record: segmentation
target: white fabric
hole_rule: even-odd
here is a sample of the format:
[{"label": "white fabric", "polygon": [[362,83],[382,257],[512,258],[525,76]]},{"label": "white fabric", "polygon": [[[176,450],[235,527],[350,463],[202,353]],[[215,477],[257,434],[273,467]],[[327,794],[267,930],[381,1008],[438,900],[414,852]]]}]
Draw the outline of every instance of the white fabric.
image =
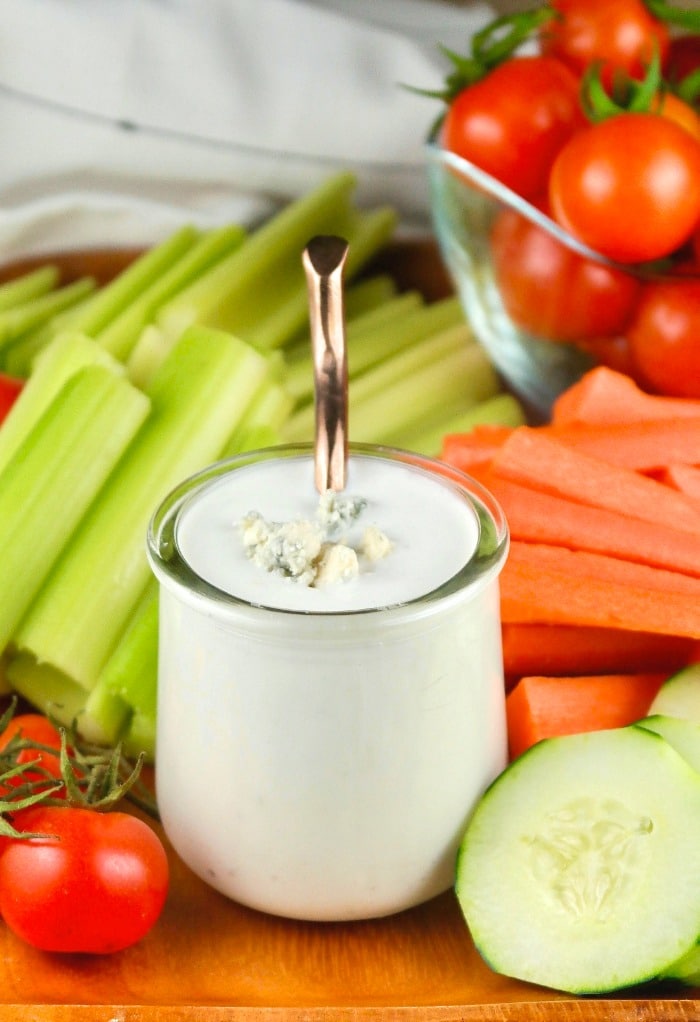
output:
[{"label": "white fabric", "polygon": [[464,48],[472,31],[485,23],[490,8],[477,2],[467,10],[431,0],[0,0],[0,251],[3,262],[14,253],[95,244],[148,243],[186,220],[204,225],[230,220],[251,223],[271,212],[278,203],[301,193],[338,168],[357,172],[359,202],[392,202],[409,222],[425,220],[427,201],[421,142],[439,109],[437,101],[414,95],[402,83],[432,89],[440,86],[445,68],[437,43]]}]

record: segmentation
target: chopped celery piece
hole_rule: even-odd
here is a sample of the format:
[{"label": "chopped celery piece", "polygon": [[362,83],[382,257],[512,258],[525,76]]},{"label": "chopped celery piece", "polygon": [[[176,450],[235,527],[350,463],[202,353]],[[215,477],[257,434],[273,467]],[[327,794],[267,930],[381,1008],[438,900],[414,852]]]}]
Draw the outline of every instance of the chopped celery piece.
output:
[{"label": "chopped celery piece", "polygon": [[127,360],[142,331],[165,302],[238,247],[245,239],[245,230],[240,225],[226,225],[206,232],[199,238],[167,268],[153,279],[135,299],[127,304],[106,326],[94,334],[97,341],[117,358]]},{"label": "chopped celery piece", "polygon": [[392,277],[387,274],[378,274],[364,279],[351,282],[345,291],[344,300],[344,310],[348,321],[379,307],[392,299],[397,293],[397,286]]},{"label": "chopped celery piece", "polygon": [[147,714],[139,710],[133,710],[126,730],[121,739],[124,754],[131,759],[136,759],[143,753],[147,761],[153,762],[155,758],[156,738],[156,716]]},{"label": "chopped celery piece", "polygon": [[154,409],[129,451],[115,471],[61,557],[14,638],[18,648],[32,652],[38,660],[47,662],[87,688],[92,688],[127,623],[151,575],[144,548],[148,520],[168,491],[185,477],[216,460],[268,370],[265,358],[231,334],[194,326],[185,332],[157,373],[148,392]]},{"label": "chopped celery piece", "polygon": [[199,230],[187,224],[141,255],[107,284],[100,288],[86,305],[55,324],[57,329],[68,327],[93,335],[102,330],[147,288],[173,265],[199,238]]},{"label": "chopped celery piece", "polygon": [[129,356],[126,363],[128,376],[134,384],[143,388],[147,388],[151,379],[168,355],[174,344],[159,327],[151,323],[144,327]]},{"label": "chopped celery piece", "polygon": [[392,210],[360,212],[351,207],[350,200],[356,181],[351,174],[338,174],[288,206],[250,234],[244,243],[229,257],[221,261],[162,308],[156,321],[167,339],[175,337],[192,322],[225,329],[263,350],[278,347],[291,340],[302,327],[308,315],[308,302],[301,257],[304,246],[313,235],[321,233],[341,234],[351,243],[345,270],[349,277],[358,271],[386,240],[394,229],[396,218]]},{"label": "chopped celery piece", "polygon": [[57,267],[53,265],[46,265],[33,270],[29,271],[14,279],[7,281],[0,285],[0,311],[23,303],[47,293],[58,285],[60,275]]},{"label": "chopped celery piece", "polygon": [[[349,388],[350,432],[351,439],[360,441],[360,437],[355,434],[357,406],[376,393],[387,402],[392,401],[392,390],[399,382],[407,380],[409,387],[419,392],[424,371],[454,353],[475,346],[471,332],[465,324],[459,324],[414,344],[369,369],[358,377],[350,377]],[[302,406],[292,415],[284,427],[283,433],[287,442],[306,442],[313,439],[315,416],[314,404],[310,403]],[[383,419],[381,412],[375,426],[381,427]],[[404,411],[410,417],[411,409],[410,404]]]},{"label": "chopped celery piece", "polygon": [[[21,377],[27,377],[32,374],[37,361],[43,352],[50,344],[54,338],[64,332],[68,332],[69,327],[57,329],[56,325],[63,317],[59,316],[18,338],[0,352],[0,360],[5,371],[13,375]],[[72,308],[73,312],[89,301],[90,295],[79,300]]]},{"label": "chopped celery piece", "polygon": [[459,401],[457,410],[441,409],[437,414],[421,427],[403,429],[400,436],[401,446],[417,453],[437,457],[441,451],[443,438],[448,434],[467,432],[477,425],[490,424],[516,427],[525,423],[525,415],[522,406],[512,394],[500,393],[479,402],[472,407],[465,408],[463,401]]},{"label": "chopped celery piece", "polygon": [[[464,315],[458,299],[447,299],[428,305],[417,303],[407,304],[416,294],[409,292],[358,319],[354,324],[349,324],[346,332],[347,337],[348,370],[351,379],[355,379],[372,367],[407,349],[412,345],[443,332],[451,327],[464,323]],[[312,360],[309,340],[309,353],[303,361],[297,359],[289,367],[286,383],[299,402],[312,400],[314,385]]]},{"label": "chopped celery piece", "polygon": [[43,295],[29,299],[21,305],[10,308],[0,312],[0,349],[7,347],[29,332],[44,324],[60,311],[72,307],[87,295],[95,291],[96,283],[93,278],[85,277],[63,287],[55,289]]},{"label": "chopped celery piece", "polygon": [[402,446],[404,431],[430,419],[439,408],[461,405],[467,408],[496,394],[500,388],[500,381],[484,350],[475,343],[461,346],[415,373],[395,381],[388,390],[375,391],[362,400],[358,400],[350,410],[350,435],[356,442],[376,442]]},{"label": "chopped celery piece", "polygon": [[[278,266],[287,264],[292,257],[300,264],[301,251],[312,235],[327,228],[340,209],[342,218],[349,208],[350,196],[355,186],[355,178],[349,174],[340,174],[329,179],[320,186],[287,206],[250,234],[242,246],[166,304],[159,314],[159,324],[170,337],[176,337],[193,322],[228,329],[239,335],[237,306],[246,305],[249,289],[262,279],[270,282],[279,275]],[[254,315],[262,310],[256,308],[248,311]]]},{"label": "chopped celery piece", "polygon": [[88,711],[86,705],[88,697],[86,690],[48,664],[39,663],[29,654],[20,654],[10,660],[7,670],[8,679],[12,689],[42,712],[68,728],[74,724],[85,740],[96,744],[109,745],[119,738],[129,724],[131,710],[120,698],[105,696],[97,709],[97,715]]},{"label": "chopped celery piece", "polygon": [[19,446],[0,474],[0,591],[5,595],[0,604],[0,650],[5,648],[16,626],[36,595],[67,542],[147,416],[151,404],[145,395],[103,366],[86,366],[70,377]]},{"label": "chopped celery piece", "polygon": [[152,576],[115,648],[105,664],[93,693],[100,689],[120,697],[131,707],[153,716],[156,712],[158,649],[158,584]]},{"label": "chopped celery piece", "polygon": [[291,412],[294,402],[286,387],[272,380],[265,380],[258,390],[239,425],[232,435],[222,452],[222,457],[227,457],[240,452],[278,444],[281,437],[281,429]]},{"label": "chopped celery piece", "polygon": [[123,367],[93,341],[83,334],[66,332],[57,336],[40,354],[33,371],[3,422],[0,431],[0,471],[69,377],[82,367],[92,364],[100,364],[119,372],[123,372]]}]

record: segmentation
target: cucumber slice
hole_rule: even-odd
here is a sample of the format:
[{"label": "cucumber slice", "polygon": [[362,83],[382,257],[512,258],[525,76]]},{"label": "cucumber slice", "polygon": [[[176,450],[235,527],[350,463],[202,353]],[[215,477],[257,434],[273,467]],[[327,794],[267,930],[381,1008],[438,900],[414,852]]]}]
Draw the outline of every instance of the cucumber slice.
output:
[{"label": "cucumber slice", "polygon": [[700,986],[700,943],[696,943],[696,945],[687,953],[665,970],[661,977],[662,979],[677,980],[689,986]]},{"label": "cucumber slice", "polygon": [[700,663],[695,663],[683,668],[664,682],[653,701],[648,712],[648,716],[661,715],[685,718],[700,724]]},{"label": "cucumber slice", "polygon": [[642,719],[631,726],[644,728],[661,736],[700,774],[700,724],[693,721],[678,717],[657,714]]},{"label": "cucumber slice", "polygon": [[514,762],[492,783],[473,813],[458,855],[456,893],[477,949],[495,971],[522,980],[577,994],[609,992],[653,979],[693,948],[700,930],[700,776],[663,738],[642,728],[628,727],[543,740]]}]

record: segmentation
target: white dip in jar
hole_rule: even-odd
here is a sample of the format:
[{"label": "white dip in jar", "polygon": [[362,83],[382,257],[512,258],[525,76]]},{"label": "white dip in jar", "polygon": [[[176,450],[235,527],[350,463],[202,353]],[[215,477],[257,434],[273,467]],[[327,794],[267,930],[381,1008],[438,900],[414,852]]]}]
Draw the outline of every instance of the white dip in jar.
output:
[{"label": "white dip in jar", "polygon": [[256,564],[243,543],[240,524],[252,510],[268,522],[313,521],[320,500],[314,488],[313,450],[307,447],[272,448],[221,462],[184,483],[166,499],[153,517],[148,536],[149,558],[160,585],[159,683],[156,776],[158,802],[166,833],[181,858],[208,883],[242,904],[283,916],[315,920],[364,919],[400,911],[441,893],[453,885],[456,850],[474,802],[507,762],[498,583],[509,540],[501,511],[487,492],[455,469],[405,452],[359,445],[350,447],[346,495],[363,499],[361,515],[338,534],[344,545],[360,550],[367,525],[389,538],[391,548],[377,560],[359,554],[359,572],[347,580],[311,586]]}]

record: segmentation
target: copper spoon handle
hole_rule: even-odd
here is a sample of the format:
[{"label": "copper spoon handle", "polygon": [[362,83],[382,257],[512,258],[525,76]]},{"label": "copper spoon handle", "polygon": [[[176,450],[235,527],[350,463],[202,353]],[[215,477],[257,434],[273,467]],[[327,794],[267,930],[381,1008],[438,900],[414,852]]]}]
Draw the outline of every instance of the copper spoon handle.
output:
[{"label": "copper spoon handle", "polygon": [[342,276],[349,245],[342,237],[320,235],[311,239],[303,253],[303,263],[306,274],[309,298],[315,396],[315,485],[320,494],[329,490],[342,491],[346,483],[348,440],[348,380],[344,317]]}]

